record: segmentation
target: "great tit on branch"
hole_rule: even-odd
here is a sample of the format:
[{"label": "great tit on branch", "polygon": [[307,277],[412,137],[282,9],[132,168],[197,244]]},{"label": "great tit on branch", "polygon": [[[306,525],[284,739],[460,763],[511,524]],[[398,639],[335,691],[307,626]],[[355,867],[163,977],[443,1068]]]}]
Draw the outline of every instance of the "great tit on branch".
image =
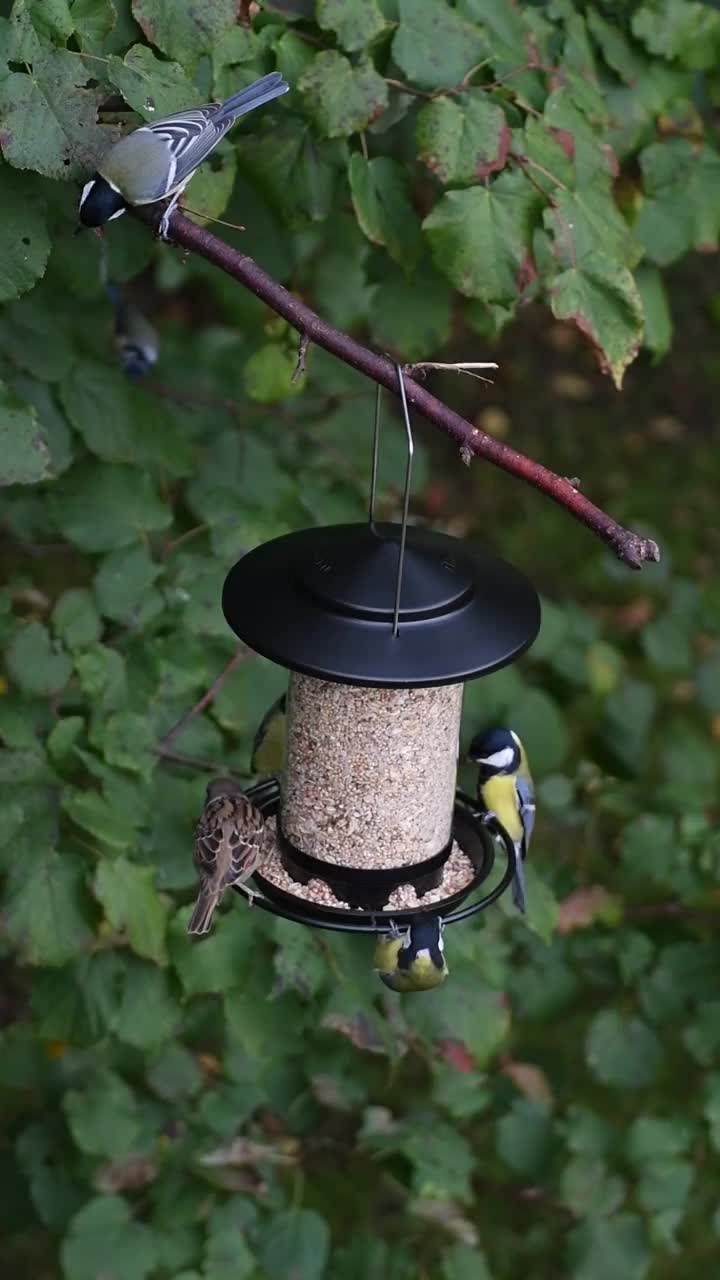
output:
[{"label": "great tit on branch", "polygon": [[381,980],[388,988],[397,992],[406,993],[430,990],[442,984],[446,979],[449,972],[444,953],[443,924],[439,916],[424,916],[412,921],[408,928],[401,930],[394,926],[389,933],[379,936],[375,951],[373,965]]},{"label": "great tit on branch", "polygon": [[98,227],[123,214],[128,206],[144,205],[169,200],[159,228],[161,237],[167,237],[170,216],[181,194],[199,166],[211,153],[236,121],[243,115],[287,92],[290,87],[277,71],[260,79],[222,102],[185,110],[138,128],[114,144],[104,158],[96,174],[83,188],[79,209],[80,222],[87,227]]},{"label": "great tit on branch", "polygon": [[535,821],[535,794],[526,754],[520,739],[513,731],[506,728],[493,728],[474,736],[468,751],[468,759],[478,766],[477,797],[484,812],[495,814],[515,845],[517,857],[517,869],[512,888],[513,901],[517,908],[524,913],[526,904],[523,865],[528,849]]},{"label": "great tit on branch", "polygon": [[201,888],[188,925],[188,934],[206,934],[210,930],[214,912],[227,888],[244,883],[265,863],[270,847],[270,840],[263,816],[232,779],[221,778],[210,783],[207,789],[205,806],[197,827],[193,857]]}]

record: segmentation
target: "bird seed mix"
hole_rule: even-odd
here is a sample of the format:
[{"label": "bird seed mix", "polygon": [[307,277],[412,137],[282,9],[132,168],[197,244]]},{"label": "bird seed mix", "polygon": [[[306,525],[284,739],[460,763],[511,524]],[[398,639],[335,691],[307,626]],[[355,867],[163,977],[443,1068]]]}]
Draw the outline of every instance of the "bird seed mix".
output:
[{"label": "bird seed mix", "polygon": [[460,683],[436,688],[391,689],[361,688],[292,673],[289,684],[287,752],[281,799],[283,829],[288,839],[306,853],[328,862],[365,869],[411,865],[436,855],[449,840],[453,811],[463,687]]}]

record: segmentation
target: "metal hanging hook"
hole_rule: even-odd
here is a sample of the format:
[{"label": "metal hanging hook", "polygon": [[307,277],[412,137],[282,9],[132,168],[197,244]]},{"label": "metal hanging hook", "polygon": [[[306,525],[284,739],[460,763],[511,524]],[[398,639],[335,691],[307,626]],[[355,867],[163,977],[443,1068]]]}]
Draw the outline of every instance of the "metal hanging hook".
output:
[{"label": "metal hanging hook", "polygon": [[[405,389],[402,365],[396,364],[408,448],[403,501],[402,519],[393,618],[393,637],[399,634],[399,617],[407,531],[412,469],[414,454],[414,443]],[[375,525],[375,510],[377,487],[382,387],[378,383],[376,392],[375,413],[372,454],[369,508],[369,523],[373,533],[377,533]]]},{"label": "metal hanging hook", "polygon": [[403,500],[403,508],[398,562],[393,627],[393,636],[397,637],[399,630],[399,617],[407,530],[411,484],[412,469],[414,454],[414,443],[405,388],[402,366],[398,363],[396,367],[398,375],[400,392],[407,438],[408,449]]}]

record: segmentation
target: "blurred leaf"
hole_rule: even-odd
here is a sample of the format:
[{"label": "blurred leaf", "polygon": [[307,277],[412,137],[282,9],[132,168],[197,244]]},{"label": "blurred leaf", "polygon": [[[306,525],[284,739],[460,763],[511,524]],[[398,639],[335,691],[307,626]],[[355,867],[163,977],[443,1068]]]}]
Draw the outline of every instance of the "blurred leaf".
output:
[{"label": "blurred leaf", "polygon": [[508,1113],[497,1123],[496,1142],[497,1153],[504,1162],[517,1173],[534,1178],[540,1175],[551,1155],[553,1143],[552,1111],[549,1106],[522,1099],[516,1099]]},{"label": "blurred leaf", "polygon": [[216,43],[233,25],[237,18],[236,0],[186,0],[180,9],[170,0],[132,0],[132,13],[149,42],[183,65],[193,67],[202,54],[212,49]]},{"label": "blurred leaf", "polygon": [[109,1264],[112,1269],[113,1280],[143,1280],[155,1269],[157,1262],[156,1244],[151,1229],[146,1225],[132,1220],[130,1207],[119,1195],[108,1195],[90,1200],[72,1220],[69,1233],[62,1246],[62,1262],[66,1280],[97,1280],[106,1272]]},{"label": "blurred leaf", "polygon": [[[0,226],[0,302],[6,302],[26,292],[43,276],[50,253],[50,243],[46,223],[44,202],[39,197],[39,191],[33,180],[4,165],[0,169],[0,198],[3,209],[3,217]],[[0,101],[2,97],[2,86],[0,82]]]},{"label": "blurred leaf", "polygon": [[[449,338],[451,322],[451,296],[449,288],[435,272],[426,270],[418,273],[412,282],[399,273],[395,274],[387,272],[383,281],[374,289],[370,309],[370,325],[374,341],[384,348],[395,351],[408,360],[422,359],[446,344]],[[417,305],[418,289],[422,293],[423,307]]]},{"label": "blurred leaf", "polygon": [[404,172],[400,165],[392,159],[381,157],[367,161],[357,152],[350,158],[349,177],[353,204],[359,224],[367,238],[376,244],[385,246],[391,257],[401,265],[412,267],[420,254],[421,244],[420,226],[408,197]]},{"label": "blurred leaf", "polygon": [[278,1214],[269,1222],[262,1251],[262,1264],[270,1280],[285,1280],[291,1274],[295,1280],[319,1280],[324,1275],[329,1252],[330,1234],[326,1220],[313,1210],[300,1209]]},{"label": "blurred leaf", "polygon": [[72,672],[72,660],[59,643],[52,641],[46,628],[40,622],[32,622],[16,632],[5,656],[8,671],[11,677],[23,691],[41,697],[47,697],[61,690],[69,679]]},{"label": "blurred leaf", "polygon": [[619,390],[625,370],[637,353],[643,334],[643,314],[641,300],[631,273],[625,267],[618,267],[602,252],[586,255],[578,266],[569,268],[554,280],[551,290],[551,307],[557,319],[572,320],[590,340],[595,349],[602,371],[610,373]]},{"label": "blurred leaf", "polygon": [[385,28],[385,20],[375,0],[318,0],[316,9],[318,25],[325,30],[334,30],[342,47],[351,52],[363,49],[375,39]]},{"label": "blurred leaf", "polygon": [[101,1070],[85,1088],[68,1090],[62,1102],[71,1132],[77,1145],[88,1154],[118,1158],[128,1153],[138,1141],[140,1134],[140,1117],[136,1099],[132,1091],[117,1074]]},{"label": "blurred leaf", "polygon": [[203,99],[179,63],[160,60],[147,46],[135,45],[121,58],[112,56],[108,62],[107,74],[110,81],[117,87],[130,108],[148,122],[199,104]]},{"label": "blurred leaf", "polygon": [[656,360],[660,360],[670,349],[673,336],[673,327],[669,301],[660,272],[654,267],[644,263],[635,272],[635,281],[641,300],[644,316],[644,332],[643,345],[651,351]]},{"label": "blurred leaf", "polygon": [[104,861],[99,864],[95,877],[94,886],[96,894],[103,906],[108,919],[115,929],[126,929],[130,946],[139,954],[160,963],[165,963],[165,933],[169,907],[159,895],[155,885],[155,873],[153,869],[132,864],[121,856],[112,861]]},{"label": "blurred leaf", "polygon": [[75,588],[64,592],[59,598],[53,611],[52,620],[54,630],[70,650],[83,649],[95,643],[99,638],[101,630],[101,623],[90,592],[81,588]]},{"label": "blurred leaf", "polygon": [[661,1046],[653,1031],[640,1018],[624,1018],[614,1010],[603,1010],[596,1014],[591,1023],[586,1045],[587,1063],[600,1082],[613,1087],[630,1089],[645,1087],[656,1078],[662,1058]]},{"label": "blurred leaf", "polygon": [[48,966],[58,966],[75,957],[80,949],[87,945],[92,937],[88,924],[88,900],[84,888],[83,868],[79,861],[67,853],[59,854],[53,850],[39,849],[32,862],[14,866],[9,877],[4,906],[5,927],[9,938],[15,943],[25,963]]},{"label": "blurred leaf", "polygon": [[477,1250],[461,1244],[456,1244],[443,1255],[442,1272],[443,1280],[492,1280],[485,1257]]},{"label": "blurred leaf", "polygon": [[608,1219],[591,1217],[572,1231],[568,1241],[568,1260],[572,1270],[573,1280],[599,1280],[611,1274],[615,1280],[643,1280],[647,1273],[651,1258],[642,1222],[638,1217],[627,1213],[617,1215]]},{"label": "blurred leaf", "polygon": [[83,550],[95,552],[109,551],[136,543],[144,531],[165,529],[171,521],[170,512],[157,496],[149,476],[132,468],[87,461],[73,469],[64,485],[62,494],[52,495],[57,521],[65,537]]},{"label": "blurred leaf", "polygon": [[301,393],[303,389],[303,378],[293,383],[292,378],[297,362],[297,355],[275,343],[268,343],[256,351],[247,361],[244,367],[244,377],[247,393],[250,399],[257,402],[270,404],[280,400],[288,399]]},{"label": "blurred leaf", "polygon": [[0,447],[2,451],[2,461],[0,465],[0,486],[15,484],[34,484],[46,478],[50,472],[50,454],[47,437],[32,406],[16,397],[4,384],[0,383]]}]

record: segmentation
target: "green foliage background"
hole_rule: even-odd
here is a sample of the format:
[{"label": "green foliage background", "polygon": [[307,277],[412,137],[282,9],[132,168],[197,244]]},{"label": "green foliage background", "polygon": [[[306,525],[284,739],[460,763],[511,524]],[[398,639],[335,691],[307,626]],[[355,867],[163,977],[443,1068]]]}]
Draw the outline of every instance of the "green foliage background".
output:
[{"label": "green foliage background", "polygon": [[[273,0],[256,7],[224,0],[18,0],[0,21],[0,475],[4,486],[1,539],[0,859],[5,878],[0,920],[1,1260],[19,1280],[355,1280],[488,1280],[533,1274],[540,1280],[665,1280],[716,1260],[720,1230],[720,956],[712,927],[718,911],[717,743],[720,732],[720,597],[715,576],[718,465],[709,438],[720,371],[710,348],[719,305],[701,263],[669,273],[679,336],[672,362],[653,368],[672,342],[665,270],[692,250],[716,251],[720,221],[720,165],[713,114],[719,95],[720,14],[693,2],[512,4],[497,0]],[[202,946],[188,943],[192,826],[216,763],[245,772],[253,729],[284,677],[258,658],[244,663],[174,744],[181,759],[158,759],[157,740],[208,687],[236,647],[218,608],[223,575],[244,549],[293,527],[364,517],[373,387],[314,348],[304,380],[291,384],[298,337],[230,279],[161,245],[128,216],[107,230],[110,271],[145,307],[161,334],[162,357],[150,385],[130,386],[116,367],[96,237],[74,235],[78,192],[129,109],[146,118],[225,94],[278,66],[294,90],[238,128],[188,189],[191,208],[247,226],[245,234],[219,229],[328,317],[403,359],[500,359],[496,387],[446,378],[438,390],[469,415],[582,483],[619,518],[659,538],[664,561],[632,576],[551,504],[477,463],[467,472],[448,442],[426,432],[415,484],[417,518],[488,543],[533,574],[546,600],[542,636],[521,665],[468,688],[465,734],[483,719],[505,717],[525,738],[537,777],[540,812],[529,877],[532,907],[527,926],[499,907],[448,936],[452,978],[444,990],[406,1001],[379,990],[363,942],[311,934],[234,903]],[[396,513],[402,437],[385,431],[383,508]],[[586,340],[616,384],[643,345],[622,397],[593,368]]]}]

